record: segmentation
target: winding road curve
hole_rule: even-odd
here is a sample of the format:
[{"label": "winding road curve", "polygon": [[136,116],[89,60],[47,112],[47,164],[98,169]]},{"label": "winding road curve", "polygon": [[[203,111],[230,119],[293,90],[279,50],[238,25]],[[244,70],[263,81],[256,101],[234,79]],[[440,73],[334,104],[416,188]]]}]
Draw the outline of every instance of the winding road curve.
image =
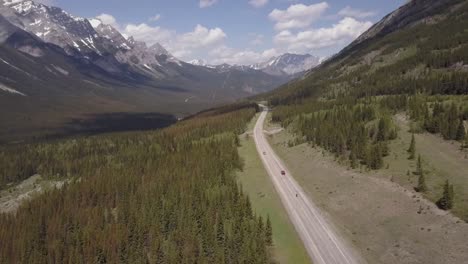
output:
[{"label": "winding road curve", "polygon": [[[264,121],[267,115],[267,111],[263,111],[258,119],[254,129],[254,138],[258,152],[261,158],[265,168],[270,176],[283,204],[287,211],[289,216],[304,244],[306,249],[314,264],[351,264],[366,263],[354,249],[342,238],[339,235],[330,223],[324,217],[317,206],[308,198],[306,194],[293,178],[290,173],[268,143],[263,130]],[[285,171],[285,175],[281,175],[281,171]]]}]

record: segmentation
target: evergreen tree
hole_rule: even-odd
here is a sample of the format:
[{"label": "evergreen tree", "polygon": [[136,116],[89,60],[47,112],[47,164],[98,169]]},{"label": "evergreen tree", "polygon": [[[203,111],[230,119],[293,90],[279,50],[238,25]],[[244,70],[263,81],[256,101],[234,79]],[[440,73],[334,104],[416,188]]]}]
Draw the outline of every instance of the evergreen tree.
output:
[{"label": "evergreen tree", "polygon": [[216,230],[217,241],[218,245],[223,247],[225,242],[224,224],[222,218],[223,217],[219,217],[219,220],[217,226],[217,232]]},{"label": "evergreen tree", "polygon": [[423,192],[423,193],[427,191],[427,186],[425,181],[425,177],[424,173],[421,173],[419,176],[418,180],[418,184],[417,191],[419,192]]},{"label": "evergreen tree", "polygon": [[418,185],[416,189],[416,191],[421,192],[426,192],[427,190],[427,186],[426,184],[424,172],[422,166],[421,156],[419,154],[418,159],[417,172],[419,176],[418,181]]},{"label": "evergreen tree", "polygon": [[383,157],[387,157],[390,153],[389,147],[387,142],[382,142],[381,144],[380,142],[382,153],[382,155]]},{"label": "evergreen tree", "polygon": [[385,141],[386,139],[387,128],[387,124],[384,119],[385,118],[381,118],[379,121],[377,135],[377,141]]},{"label": "evergreen tree", "polygon": [[267,218],[265,234],[266,241],[267,245],[272,246],[273,244],[273,237],[272,239],[273,232],[271,222],[269,215],[268,214]]},{"label": "evergreen tree", "polygon": [[369,156],[369,161],[370,163],[368,165],[371,169],[376,170],[380,169],[383,165],[383,162],[382,155],[383,157],[381,145],[380,144],[376,144],[372,146],[371,145],[371,149],[369,153],[370,157]]},{"label": "evergreen tree", "polygon": [[423,172],[422,159],[420,154],[418,157],[417,164],[416,173],[417,175],[421,175]]},{"label": "evergreen tree", "polygon": [[454,186],[452,185],[450,185],[449,190],[449,208],[452,209],[454,205]]},{"label": "evergreen tree", "polygon": [[355,169],[357,166],[357,159],[355,153],[355,151],[351,151],[350,156],[350,165],[352,169]]},{"label": "evergreen tree", "polygon": [[412,136],[410,146],[408,150],[409,155],[409,159],[412,160],[415,158],[416,150],[416,146],[415,137],[413,133]]},{"label": "evergreen tree", "polygon": [[461,141],[465,139],[466,133],[465,127],[464,126],[464,122],[462,118],[459,123],[459,124],[456,135],[456,139],[457,141]]},{"label": "evergreen tree", "polygon": [[239,147],[240,145],[240,141],[239,137],[235,134],[233,135],[235,140],[235,145]]},{"label": "evergreen tree", "polygon": [[450,185],[449,181],[447,180],[444,186],[444,188],[442,196],[437,202],[437,206],[441,209],[445,210],[449,210],[453,208],[453,202],[454,196],[453,185]]}]

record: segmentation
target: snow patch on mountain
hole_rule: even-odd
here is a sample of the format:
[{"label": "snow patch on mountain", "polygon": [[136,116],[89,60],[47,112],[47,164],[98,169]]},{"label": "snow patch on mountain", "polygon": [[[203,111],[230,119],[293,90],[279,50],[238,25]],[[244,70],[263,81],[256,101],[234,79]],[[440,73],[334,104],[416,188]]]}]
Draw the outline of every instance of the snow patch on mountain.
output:
[{"label": "snow patch on mountain", "polygon": [[3,59],[0,58],[0,62],[2,62],[6,64],[12,68],[27,75],[31,77],[33,77],[32,75],[25,71],[19,68],[8,62]]},{"label": "snow patch on mountain", "polygon": [[19,95],[23,96],[27,96],[25,94],[18,91],[12,88],[6,86],[0,83],[0,90],[10,93]]},{"label": "snow patch on mountain", "polygon": [[66,76],[70,75],[68,74],[70,73],[66,70],[60,67],[53,64],[51,66],[58,72]]}]

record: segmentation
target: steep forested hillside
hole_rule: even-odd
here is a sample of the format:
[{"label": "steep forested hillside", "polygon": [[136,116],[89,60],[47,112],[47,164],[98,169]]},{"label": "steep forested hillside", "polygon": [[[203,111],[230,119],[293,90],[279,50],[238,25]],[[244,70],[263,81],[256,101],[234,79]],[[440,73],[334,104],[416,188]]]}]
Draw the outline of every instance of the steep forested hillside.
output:
[{"label": "steep forested hillside", "polygon": [[380,29],[379,22],[354,43],[316,69],[312,70],[307,76],[300,80],[285,85],[278,90],[271,93],[270,98],[273,104],[288,104],[310,98],[324,97],[329,99],[347,97],[358,98],[382,95],[425,93],[430,95],[437,94],[467,94],[468,33],[466,29],[468,25],[468,3],[462,0],[436,1],[425,1],[415,0],[402,7],[393,14],[388,16],[394,19],[388,21],[384,20],[388,28],[396,27],[393,23],[397,23],[406,17],[399,17],[405,11],[422,9],[429,2],[433,3],[435,7],[427,9],[424,17],[416,16],[402,28],[395,28],[368,36],[372,32]]},{"label": "steep forested hillside", "polygon": [[[285,126],[300,115],[299,126],[306,135],[314,132],[315,140],[321,145],[333,144],[334,151],[340,151],[341,145],[345,144],[350,149],[355,135],[364,134],[365,124],[376,119],[380,119],[379,129],[387,130],[391,127],[388,120],[391,114],[400,111],[407,111],[412,119],[419,122],[419,128],[434,133],[440,133],[447,139],[464,141],[464,122],[468,115],[468,106],[464,95],[468,94],[468,7],[468,3],[464,1],[411,1],[372,28],[354,43],[302,79],[290,83],[268,95],[271,103],[277,107],[274,113],[274,120],[282,122]],[[377,141],[388,137],[379,135],[377,131],[370,136]],[[320,132],[326,129],[328,124],[333,132]],[[322,124],[316,129],[312,129],[315,124]],[[327,138],[328,142],[324,142],[320,135]],[[393,137],[393,130],[387,132]],[[339,124],[341,128],[334,130]],[[408,12],[412,17],[407,18]],[[433,2],[432,6],[427,2]]]},{"label": "steep forested hillside", "polygon": [[[290,83],[266,96],[274,107],[273,120],[285,126],[291,125],[299,136],[291,145],[298,144],[306,141],[323,148],[348,161],[352,168],[363,166],[369,169],[380,169],[385,167],[384,158],[390,154],[389,142],[398,137],[399,126],[394,122],[399,115],[406,114],[411,121],[411,133],[427,132],[440,135],[445,139],[459,141],[461,147],[467,147],[466,124],[468,114],[468,2],[460,0],[413,0],[386,17],[344,50],[317,68],[309,72],[304,78]],[[415,187],[416,191],[427,192],[432,197],[444,196],[440,200],[447,199],[453,200],[453,191],[441,191],[442,186],[437,185],[427,188],[425,174],[420,161],[414,174],[419,178]],[[468,218],[466,206],[458,204],[457,212]],[[409,147],[410,159],[416,162],[418,154]],[[466,193],[457,193],[462,202],[466,197]],[[454,205],[440,207],[450,210]],[[445,189],[451,189],[448,182]]]},{"label": "steep forested hillside", "polygon": [[0,263],[268,263],[270,258],[267,246],[271,240],[271,227],[268,221],[254,215],[249,200],[231,173],[242,166],[237,150],[238,136],[257,110],[255,105],[244,104],[211,111],[159,131],[105,135],[51,142],[25,145],[5,146],[0,149],[0,185],[4,188],[7,183],[18,182],[37,172],[46,178],[67,180],[62,188],[49,191],[22,206],[15,214],[0,214]]}]

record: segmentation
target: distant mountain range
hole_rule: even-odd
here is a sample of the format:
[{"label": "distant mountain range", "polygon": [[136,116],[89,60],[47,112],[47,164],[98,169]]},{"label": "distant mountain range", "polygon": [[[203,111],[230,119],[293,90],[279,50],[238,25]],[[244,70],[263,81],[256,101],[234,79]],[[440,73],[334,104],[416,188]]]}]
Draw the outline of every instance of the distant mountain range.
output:
[{"label": "distant mountain range", "polygon": [[296,54],[287,53],[280,56],[271,58],[270,60],[257,64],[249,66],[254,69],[259,70],[272,75],[292,75],[309,70],[315,67],[320,64],[322,60],[318,57],[307,54],[302,55]]},{"label": "distant mountain range", "polygon": [[214,105],[227,102],[273,89],[295,77],[288,74],[276,74],[281,72],[288,73],[290,68],[284,67],[277,71],[251,66],[232,66],[228,65],[208,66],[201,63],[186,63],[171,55],[165,48],[158,44],[149,47],[143,42],[136,41],[132,37],[126,38],[116,29],[96,19],[87,19],[74,16],[57,7],[53,7],[31,1],[9,0],[0,0],[0,104],[2,128],[0,130],[0,137],[27,134],[38,129],[50,133],[68,123],[73,119],[86,117],[87,115],[111,112],[163,112],[183,116]]},{"label": "distant mountain range", "polygon": [[323,59],[309,54],[296,54],[286,53],[279,56],[270,58],[268,61],[261,62],[256,64],[240,66],[236,65],[230,65],[226,64],[220,65],[209,65],[206,61],[202,59],[197,59],[188,62],[193,65],[202,66],[210,68],[221,68],[219,67],[227,68],[232,67],[230,68],[243,69],[248,68],[261,71],[268,74],[276,76],[289,76],[304,72],[313,68],[317,66],[321,63]]}]

